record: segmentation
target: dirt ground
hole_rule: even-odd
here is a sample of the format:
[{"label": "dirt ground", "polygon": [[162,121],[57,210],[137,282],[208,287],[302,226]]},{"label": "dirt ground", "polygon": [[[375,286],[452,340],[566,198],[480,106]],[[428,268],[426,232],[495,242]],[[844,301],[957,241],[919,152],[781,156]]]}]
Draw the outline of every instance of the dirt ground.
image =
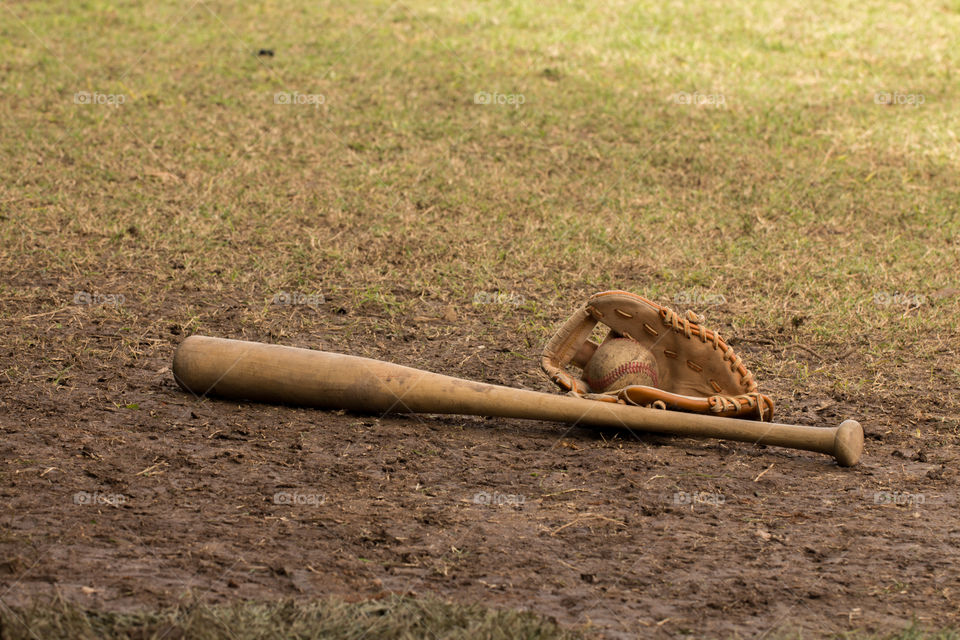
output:
[{"label": "dirt ground", "polygon": [[[828,426],[856,416],[868,434],[865,458],[855,469],[839,468],[825,455],[723,442],[665,438],[515,420],[438,416],[373,416],[197,399],[177,388],[169,368],[174,350],[188,332],[176,323],[134,338],[135,358],[119,346],[125,320],[109,307],[68,305],[36,317],[24,305],[21,335],[34,349],[0,351],[5,370],[17,362],[32,372],[32,381],[15,385],[0,375],[2,483],[0,592],[8,606],[57,595],[97,608],[128,610],[187,602],[340,596],[354,601],[390,593],[425,594],[501,607],[520,607],[553,617],[566,626],[609,637],[775,637],[801,630],[806,637],[856,630],[889,632],[917,622],[925,628],[956,624],[960,603],[955,435],[944,435],[954,391],[921,384],[899,396],[805,393],[770,365],[786,358],[830,362],[837,373],[855,372],[867,356],[863,345],[836,345],[786,352],[779,334],[732,342],[750,365],[758,361],[762,388],[779,400],[779,421]],[[439,307],[400,321],[401,331],[382,331],[375,321],[330,301],[317,309],[324,332],[279,337],[236,329],[231,306],[219,307],[206,333],[365,355],[467,378],[552,392],[538,366],[539,349],[479,342],[467,329],[483,315],[466,307],[456,322]],[[57,361],[55,367],[26,365],[43,354]],[[903,375],[929,378],[904,364]]]}]

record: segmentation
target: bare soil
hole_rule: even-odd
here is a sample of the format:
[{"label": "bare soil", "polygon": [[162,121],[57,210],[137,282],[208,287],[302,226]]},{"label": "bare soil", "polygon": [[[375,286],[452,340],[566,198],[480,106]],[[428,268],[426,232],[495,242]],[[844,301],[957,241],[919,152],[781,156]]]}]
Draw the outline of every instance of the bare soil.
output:
[{"label": "bare soil", "polygon": [[[1,376],[0,592],[8,606],[58,596],[95,608],[126,611],[179,603],[338,596],[357,601],[393,593],[429,595],[498,607],[527,609],[556,618],[564,626],[611,637],[753,637],[799,630],[816,636],[856,629],[887,632],[916,622],[933,628],[956,623],[960,601],[955,434],[946,433],[935,406],[953,391],[928,387],[926,371],[902,369],[918,381],[915,391],[879,396],[805,393],[766,366],[761,388],[780,400],[778,421],[825,425],[859,417],[869,436],[862,464],[845,470],[823,455],[724,442],[668,438],[525,421],[441,416],[371,416],[195,398],[176,387],[169,368],[174,350],[187,332],[176,323],[129,338],[122,318],[107,307],[70,306],[35,318],[26,304],[19,337],[34,349],[0,350],[2,368],[25,367],[32,375],[17,385]],[[504,345],[480,342],[470,330],[483,316],[429,309],[399,322],[403,330],[382,331],[375,320],[330,302],[320,307],[322,334],[274,336],[236,329],[231,306],[220,308],[205,333],[354,353],[477,380],[552,392],[538,368],[538,351],[507,336]],[[786,337],[771,334],[734,344],[747,361],[826,360],[854,375],[866,356],[847,345],[820,345],[815,352],[785,351]]]}]

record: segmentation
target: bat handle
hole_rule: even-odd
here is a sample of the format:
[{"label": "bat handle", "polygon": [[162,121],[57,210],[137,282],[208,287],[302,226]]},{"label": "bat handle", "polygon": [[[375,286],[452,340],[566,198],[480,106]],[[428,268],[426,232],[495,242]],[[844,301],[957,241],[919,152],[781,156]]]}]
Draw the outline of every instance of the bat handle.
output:
[{"label": "bat handle", "polygon": [[840,466],[851,466],[856,465],[862,455],[864,444],[864,434],[861,425],[856,420],[846,420],[837,427],[834,442],[833,455]]},{"label": "bat handle", "polygon": [[[839,426],[826,428],[812,426],[757,422],[733,418],[666,411],[591,401],[595,403],[598,419],[591,422],[599,426],[620,424],[650,432],[698,438],[716,438],[819,452],[833,457],[840,466],[850,467],[857,464],[863,452],[864,438],[862,426],[856,420],[845,420]],[[582,411],[576,415],[577,422],[587,422],[589,414]]]}]

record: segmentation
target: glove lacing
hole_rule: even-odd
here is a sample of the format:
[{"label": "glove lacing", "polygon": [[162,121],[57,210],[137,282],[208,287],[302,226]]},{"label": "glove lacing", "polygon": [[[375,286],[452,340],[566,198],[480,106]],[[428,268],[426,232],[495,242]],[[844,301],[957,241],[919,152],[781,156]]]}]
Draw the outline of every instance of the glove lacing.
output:
[{"label": "glove lacing", "polygon": [[715,395],[708,398],[711,411],[718,413],[739,409],[745,403],[749,408],[759,410],[759,421],[763,421],[768,414],[772,415],[772,400],[756,391],[757,387],[753,374],[744,368],[745,374],[741,374],[742,358],[736,355],[732,347],[725,343],[721,344],[719,332],[704,329],[701,325],[704,319],[691,310],[687,310],[685,318],[670,309],[662,307],[659,312],[664,325],[670,326],[675,332],[682,333],[686,339],[696,336],[703,343],[711,342],[714,350],[721,350],[723,360],[730,362],[730,370],[740,376],[740,383],[748,389],[748,393],[734,396],[724,395]]}]

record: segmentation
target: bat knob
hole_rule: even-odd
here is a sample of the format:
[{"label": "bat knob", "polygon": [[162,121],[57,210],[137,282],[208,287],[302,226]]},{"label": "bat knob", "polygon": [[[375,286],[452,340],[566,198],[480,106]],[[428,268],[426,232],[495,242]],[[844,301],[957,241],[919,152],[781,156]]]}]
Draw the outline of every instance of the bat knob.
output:
[{"label": "bat knob", "polygon": [[864,443],[864,436],[862,427],[856,420],[845,420],[837,429],[834,444],[834,456],[840,466],[853,466],[857,464],[862,454]]}]

